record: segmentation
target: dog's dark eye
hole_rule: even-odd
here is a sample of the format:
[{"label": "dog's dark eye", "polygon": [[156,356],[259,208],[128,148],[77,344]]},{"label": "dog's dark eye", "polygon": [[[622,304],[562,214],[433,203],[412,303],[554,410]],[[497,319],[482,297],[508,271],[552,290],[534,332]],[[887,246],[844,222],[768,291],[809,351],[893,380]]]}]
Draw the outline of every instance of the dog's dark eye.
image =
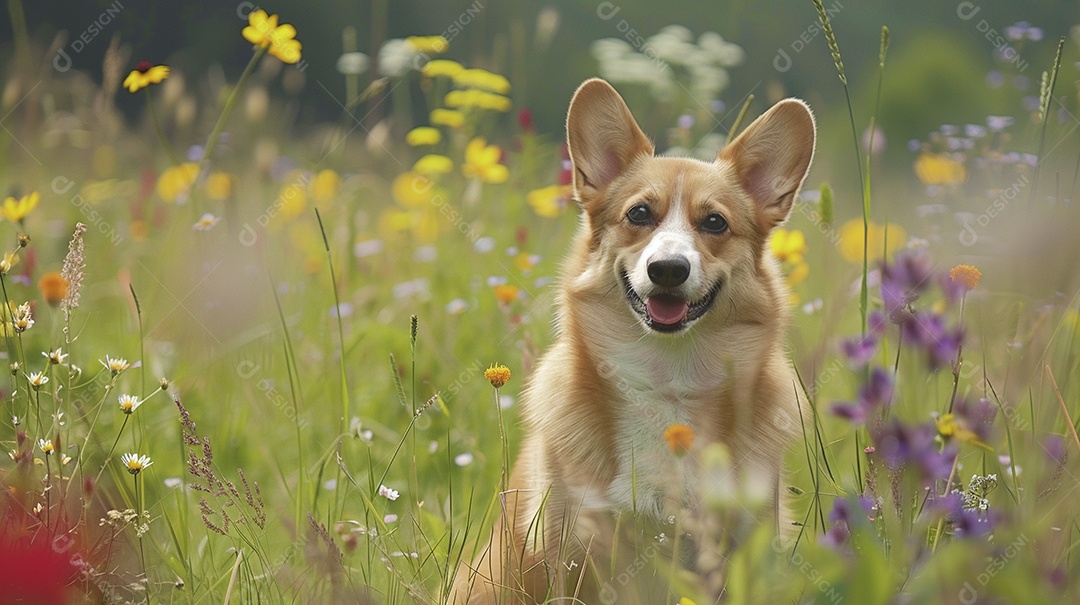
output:
[{"label": "dog's dark eye", "polygon": [[728,229],[728,223],[723,216],[714,213],[707,216],[701,225],[703,231],[716,234],[722,233]]},{"label": "dog's dark eye", "polygon": [[648,206],[642,203],[634,206],[627,212],[627,218],[633,225],[648,225],[651,221],[651,213]]}]

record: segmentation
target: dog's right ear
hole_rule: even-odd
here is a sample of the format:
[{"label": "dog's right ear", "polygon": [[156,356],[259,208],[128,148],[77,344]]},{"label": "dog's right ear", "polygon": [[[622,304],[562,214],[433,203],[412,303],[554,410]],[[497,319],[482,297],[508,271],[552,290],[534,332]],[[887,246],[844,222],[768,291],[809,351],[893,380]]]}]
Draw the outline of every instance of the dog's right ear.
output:
[{"label": "dog's right ear", "polygon": [[574,95],[569,108],[567,122],[568,149],[573,168],[573,190],[575,199],[581,202],[591,198],[624,171],[634,159],[641,155],[653,155],[654,146],[638,126],[625,102],[610,84],[600,79],[590,79],[583,83]]}]

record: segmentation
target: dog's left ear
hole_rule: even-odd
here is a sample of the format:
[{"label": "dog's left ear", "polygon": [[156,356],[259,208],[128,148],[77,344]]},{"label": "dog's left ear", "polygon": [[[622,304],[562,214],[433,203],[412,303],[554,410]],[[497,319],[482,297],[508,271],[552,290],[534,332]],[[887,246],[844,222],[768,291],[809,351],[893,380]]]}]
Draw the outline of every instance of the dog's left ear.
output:
[{"label": "dog's left ear", "polygon": [[718,155],[718,161],[726,161],[732,164],[743,187],[756,203],[758,228],[766,233],[786,219],[791,211],[795,197],[806,176],[814,153],[816,132],[815,122],[809,107],[801,100],[787,99],[779,102],[756,120]]}]

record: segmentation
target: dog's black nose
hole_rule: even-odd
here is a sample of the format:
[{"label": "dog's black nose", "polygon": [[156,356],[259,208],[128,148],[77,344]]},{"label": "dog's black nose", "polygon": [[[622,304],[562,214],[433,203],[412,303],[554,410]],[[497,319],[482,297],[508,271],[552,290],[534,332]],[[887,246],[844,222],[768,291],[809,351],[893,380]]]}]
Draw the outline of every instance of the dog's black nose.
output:
[{"label": "dog's black nose", "polygon": [[649,277],[652,282],[658,285],[666,287],[675,287],[680,285],[688,279],[690,272],[690,263],[685,257],[679,256],[662,259],[653,261],[648,264],[647,271]]}]

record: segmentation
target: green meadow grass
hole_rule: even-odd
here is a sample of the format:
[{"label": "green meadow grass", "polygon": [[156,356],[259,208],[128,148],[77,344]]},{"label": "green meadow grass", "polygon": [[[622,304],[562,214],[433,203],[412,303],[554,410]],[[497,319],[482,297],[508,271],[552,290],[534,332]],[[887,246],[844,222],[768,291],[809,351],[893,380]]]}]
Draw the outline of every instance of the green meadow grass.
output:
[{"label": "green meadow grass", "polygon": [[[3,111],[17,117],[0,141],[0,183],[16,199],[35,190],[42,200],[21,219],[0,222],[0,250],[12,251],[3,289],[6,363],[19,363],[3,386],[0,443],[12,454],[0,467],[4,488],[0,548],[31,561],[26,553],[51,553],[41,565],[75,578],[68,602],[440,603],[461,559],[470,559],[498,515],[498,490],[505,470],[503,432],[511,464],[521,441],[519,394],[550,339],[558,265],[577,226],[576,208],[553,217],[537,216],[529,193],[558,182],[561,141],[532,133],[495,109],[472,109],[461,128],[442,128],[442,140],[430,148],[412,147],[404,141],[414,125],[409,107],[439,108],[448,80],[425,81],[415,71],[360,87],[337,123],[295,130],[288,125],[295,108],[277,98],[297,68],[260,51],[235,85],[206,93],[201,74],[186,74],[136,92],[153,102],[135,123],[126,123],[108,99],[130,66],[106,65],[107,90],[80,73],[39,81],[35,70],[46,51],[23,39],[4,76],[16,92]],[[944,202],[976,215],[1014,188],[1016,200],[978,229],[978,244],[956,244],[962,229],[944,220],[915,218],[897,202],[908,194],[904,184],[890,182],[871,190],[870,174],[875,166],[857,149],[861,180],[843,189],[864,192],[865,216],[850,227],[836,213],[828,188],[812,181],[788,228],[807,239],[803,259],[784,263],[790,272],[802,261],[810,268],[807,278],[795,284],[791,352],[812,409],[786,456],[784,485],[796,523],[793,540],[776,541],[768,505],[746,485],[711,485],[726,458],[714,450],[696,449],[676,464],[696,460],[712,473],[702,479],[723,496],[705,502],[670,531],[690,533],[725,556],[709,558],[690,574],[655,574],[671,587],[673,603],[995,603],[1077,599],[1078,285],[1073,259],[1036,263],[1019,249],[1027,241],[1058,245],[1063,254],[1077,249],[1061,227],[1077,217],[1060,192],[1070,186],[1074,161],[1068,125],[1044,119],[1014,125],[1012,151],[1049,153],[1047,142],[1070,141],[1047,163],[976,170],[976,151],[968,161],[968,184],[947,184],[922,202]],[[961,263],[978,265],[984,280],[954,305],[934,286],[911,304],[925,313],[942,313],[949,326],[964,325],[963,363],[929,370],[925,351],[902,341],[897,326],[889,325],[871,360],[895,376],[896,390],[886,416],[914,425],[934,424],[952,409],[953,396],[986,399],[996,412],[982,443],[942,430],[928,448],[957,447],[949,480],[936,479],[927,491],[911,467],[891,471],[870,429],[836,417],[833,404],[856,399],[868,371],[852,368],[840,351],[841,340],[866,332],[866,315],[882,307],[873,248],[908,248],[896,225],[916,240],[940,274]],[[957,535],[954,520],[926,503],[968,486],[974,475],[996,475],[996,488],[985,495],[993,529],[982,535]],[[86,275],[69,315],[38,285],[43,274]],[[424,180],[399,177],[429,151],[453,161],[454,172]],[[205,165],[197,158],[189,164],[205,174],[187,191],[190,180],[172,158],[185,158],[191,145],[218,151]],[[483,377],[493,363],[507,364],[513,376],[498,393]],[[86,225],[83,270],[68,246],[77,222]],[[20,333],[11,322],[16,306],[30,301],[35,324]],[[153,462],[135,475],[120,456],[135,452]],[[492,158],[467,148],[480,135],[499,147]],[[835,501],[847,502],[851,512],[840,540]],[[819,155],[814,165],[850,164],[850,149],[841,158]],[[130,416],[116,403],[121,394],[142,401]],[[125,358],[132,365],[114,374],[101,361]],[[858,495],[873,494],[877,507],[863,512]],[[890,225],[883,237],[863,237],[873,225]],[[60,348],[67,357],[58,365],[42,355]],[[1046,66],[1048,87],[1058,78],[1056,66]],[[851,111],[852,127],[870,120]]]}]

